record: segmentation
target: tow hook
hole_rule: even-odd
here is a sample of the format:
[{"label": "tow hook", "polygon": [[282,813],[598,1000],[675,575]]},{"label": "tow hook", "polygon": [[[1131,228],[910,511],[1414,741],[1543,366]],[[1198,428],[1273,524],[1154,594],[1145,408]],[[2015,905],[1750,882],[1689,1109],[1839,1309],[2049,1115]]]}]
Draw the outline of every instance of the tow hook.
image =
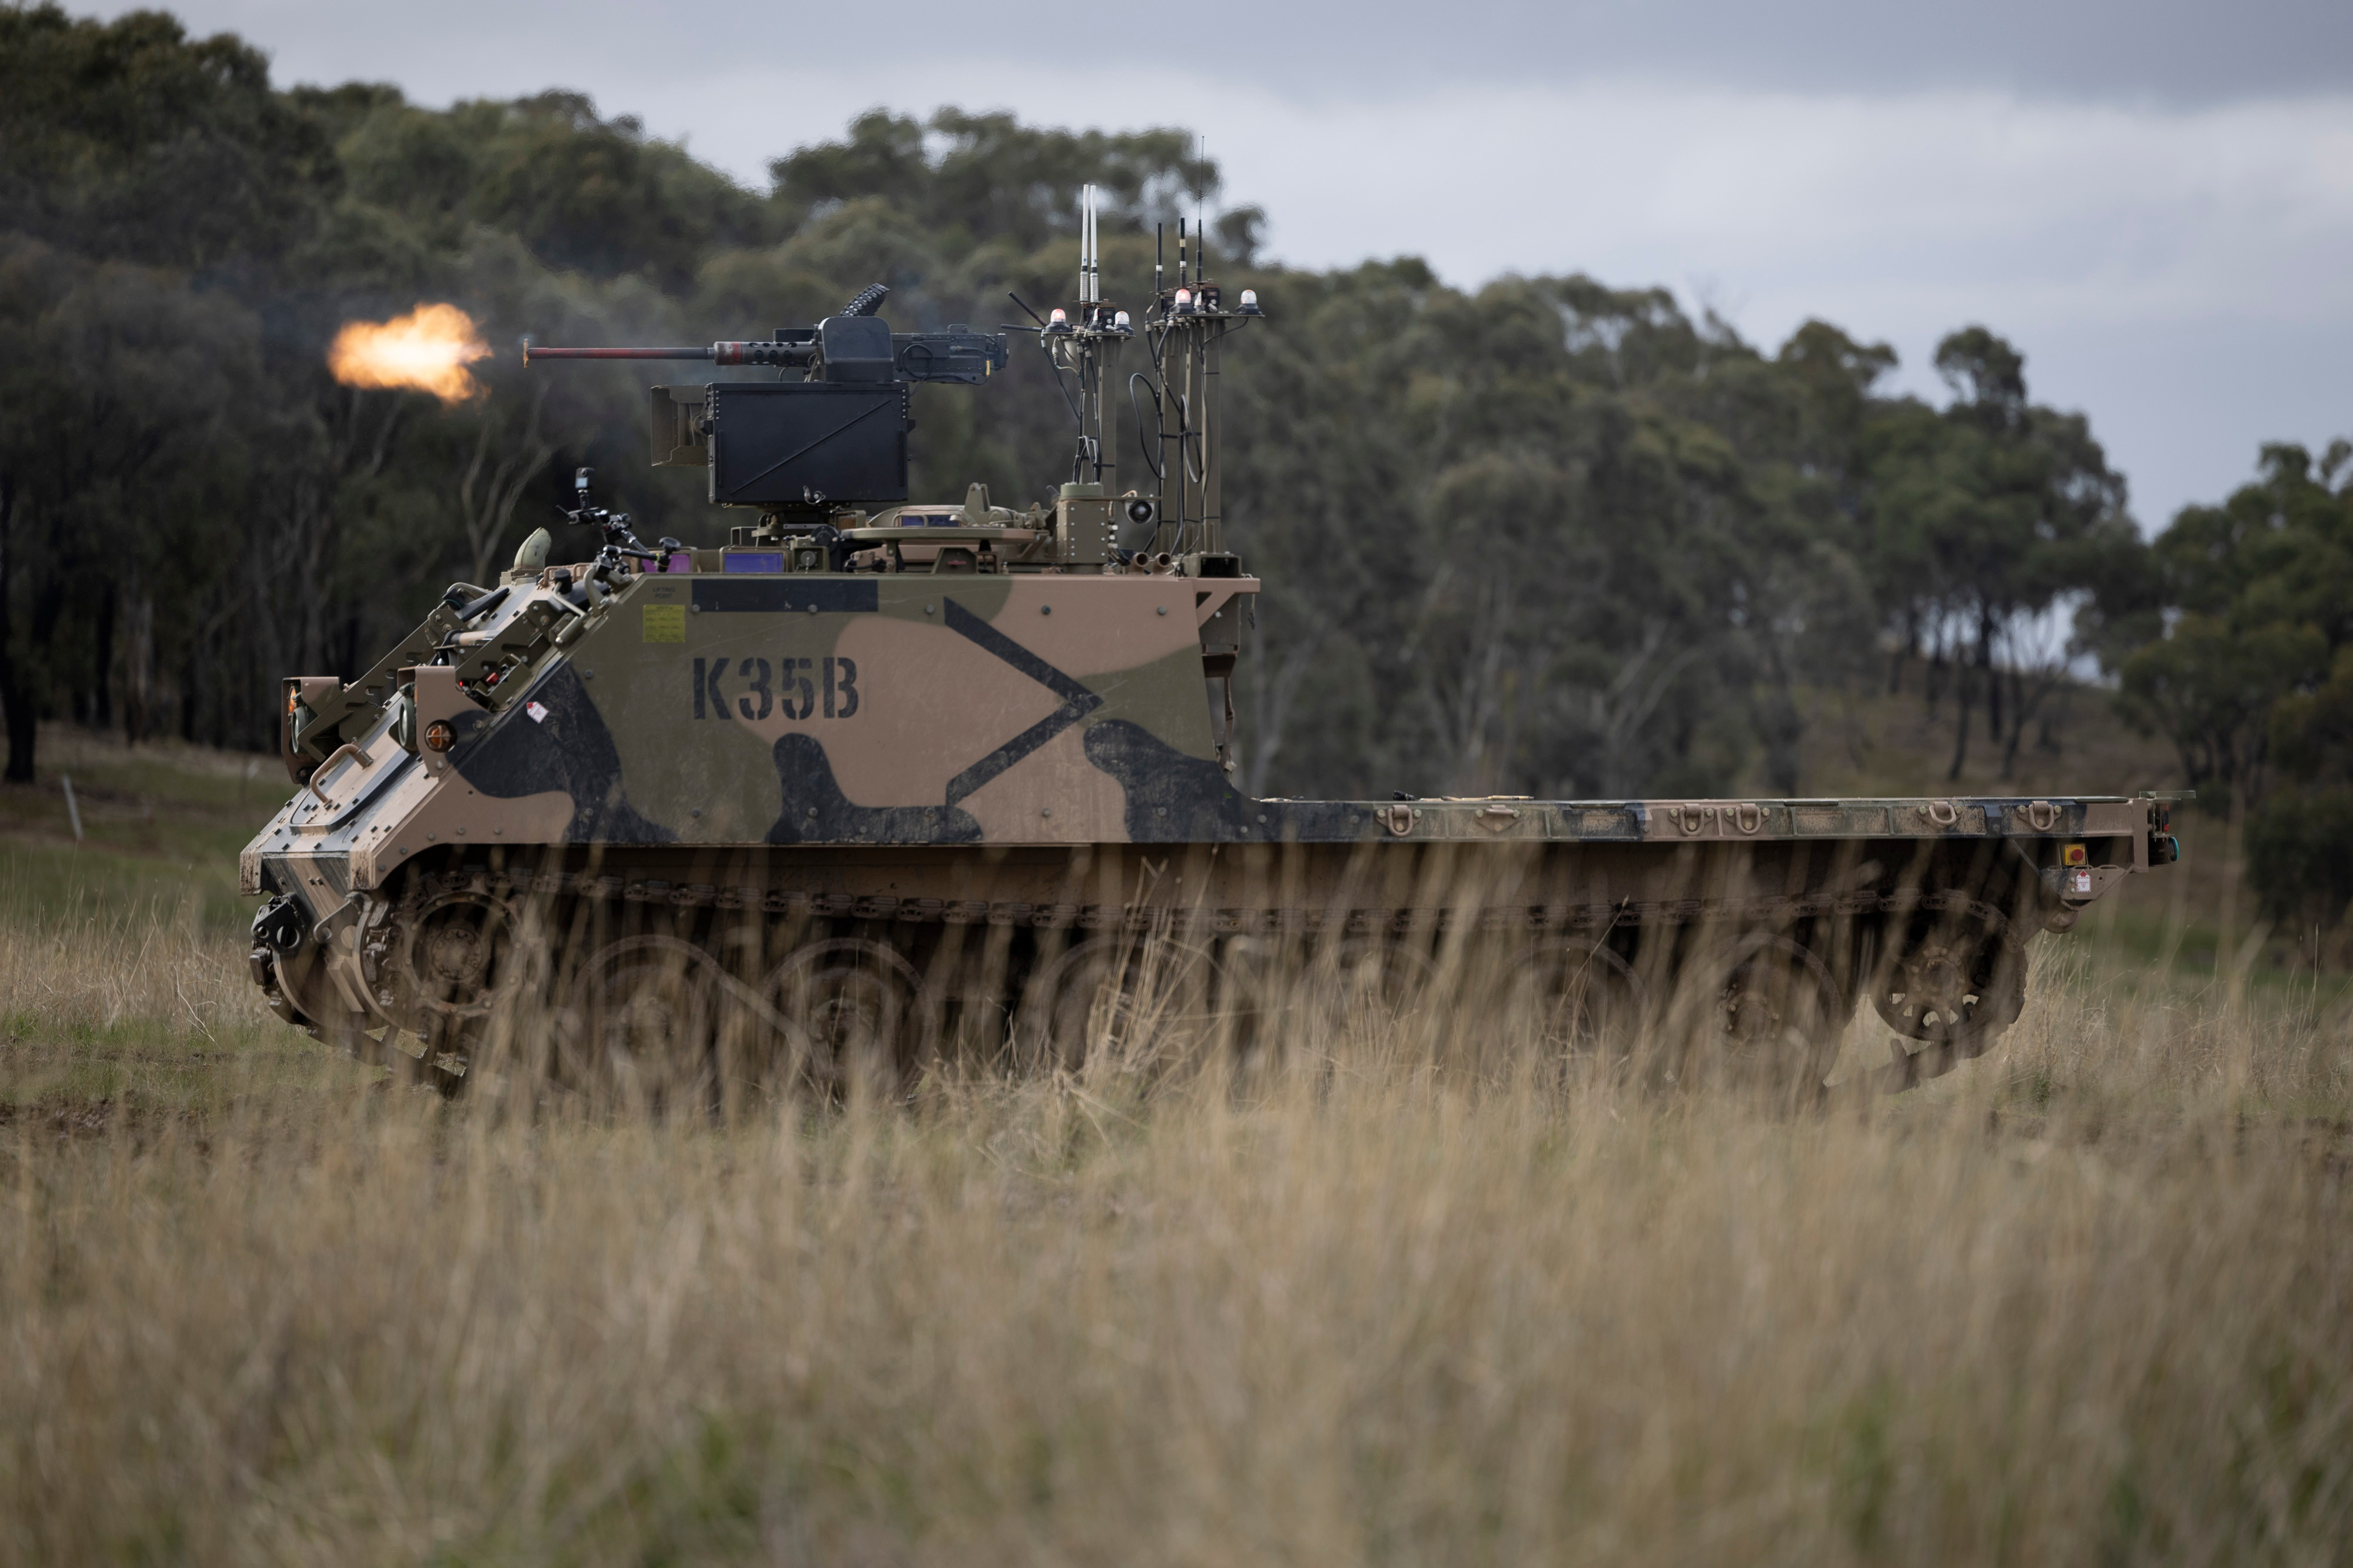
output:
[{"label": "tow hook", "polygon": [[257,914],[252,928],[255,942],[282,954],[290,954],[300,947],[303,940],[305,924],[300,905],[290,896],[281,895],[264,906]]}]

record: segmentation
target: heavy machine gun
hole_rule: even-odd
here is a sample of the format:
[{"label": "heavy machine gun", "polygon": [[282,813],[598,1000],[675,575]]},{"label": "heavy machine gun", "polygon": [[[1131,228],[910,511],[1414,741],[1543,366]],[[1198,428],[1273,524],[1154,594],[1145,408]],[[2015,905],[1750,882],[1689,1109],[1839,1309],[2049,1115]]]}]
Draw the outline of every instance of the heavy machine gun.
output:
[{"label": "heavy machine gun", "polygon": [[[704,467],[712,504],[760,510],[758,526],[733,531],[738,546],[817,544],[837,572],[866,543],[863,510],[907,502],[911,386],[922,383],[977,386],[1008,363],[1007,331],[1032,332],[1071,412],[1077,437],[1069,476],[1055,497],[1050,565],[1061,571],[1120,570],[1135,562],[1191,576],[1240,578],[1241,566],[1224,542],[1219,405],[1223,339],[1264,316],[1253,289],[1231,300],[1207,273],[1203,237],[1177,222],[1174,274],[1156,236],[1152,295],[1139,324],[1103,290],[1096,186],[1082,194],[1077,298],[1041,317],[1014,296],[1031,321],[987,332],[956,324],[936,332],[892,333],[876,314],[891,290],[878,282],[811,328],[779,328],[770,340],[718,342],[705,346],[546,348],[525,343],[525,361],[580,359],[704,361],[722,367],[776,368],[780,378],[651,386],[648,395],[654,467]],[[1128,403],[1148,484],[1122,489],[1117,409]],[[1121,379],[1122,353],[1139,337],[1150,366]],[[1232,648],[1213,656],[1213,679],[1230,676]]]},{"label": "heavy machine gun", "polygon": [[779,328],[770,340],[715,342],[702,347],[525,347],[524,360],[703,360],[723,367],[775,367],[780,379],[714,381],[702,385],[655,385],[649,392],[655,466],[706,468],[713,504],[761,509],[764,533],[779,537],[787,527],[805,532],[839,506],[900,502],[908,500],[909,388],[918,383],[977,385],[1006,364],[1005,338],[956,325],[936,332],[895,333],[875,314],[890,289],[879,283],[862,291],[840,311],[807,328]]}]

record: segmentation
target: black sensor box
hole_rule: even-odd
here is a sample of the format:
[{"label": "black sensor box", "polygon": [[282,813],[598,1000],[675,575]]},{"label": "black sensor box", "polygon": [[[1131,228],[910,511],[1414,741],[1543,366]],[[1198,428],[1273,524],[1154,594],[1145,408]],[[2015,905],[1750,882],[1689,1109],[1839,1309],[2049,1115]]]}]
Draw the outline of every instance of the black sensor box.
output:
[{"label": "black sensor box", "polygon": [[717,504],[752,506],[814,505],[823,502],[899,502],[908,499],[909,395],[907,384],[893,381],[856,383],[803,382],[718,382],[708,386],[710,500]]}]

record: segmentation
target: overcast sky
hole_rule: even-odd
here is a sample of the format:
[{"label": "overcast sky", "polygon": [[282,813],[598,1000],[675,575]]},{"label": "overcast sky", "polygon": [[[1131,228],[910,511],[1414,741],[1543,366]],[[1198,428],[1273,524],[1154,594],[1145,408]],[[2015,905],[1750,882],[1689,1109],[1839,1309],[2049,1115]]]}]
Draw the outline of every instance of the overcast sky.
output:
[{"label": "overcast sky", "polygon": [[195,31],[235,30],[272,55],[279,82],[391,79],[421,102],[575,87],[758,186],[774,155],[836,134],[860,110],[1008,109],[1035,122],[1114,128],[1176,123],[1198,131],[1227,173],[1228,200],[1264,205],[1275,257],[1317,268],[1409,252],[1465,286],[1504,272],[1588,271],[1615,285],[1664,284],[1770,348],[1810,314],[1897,347],[1907,387],[1938,392],[1926,361],[1943,331],[1982,321],[2021,345],[2037,398],[2087,411],[2151,526],[2189,500],[2218,499],[2250,472],[2259,441],[2353,436],[2353,2],[2238,0],[2238,4],[1831,0],[1332,5],[1198,3],[1155,9],[936,0],[827,6],[746,0],[586,0],[559,6],[512,0],[193,0],[174,7]]}]

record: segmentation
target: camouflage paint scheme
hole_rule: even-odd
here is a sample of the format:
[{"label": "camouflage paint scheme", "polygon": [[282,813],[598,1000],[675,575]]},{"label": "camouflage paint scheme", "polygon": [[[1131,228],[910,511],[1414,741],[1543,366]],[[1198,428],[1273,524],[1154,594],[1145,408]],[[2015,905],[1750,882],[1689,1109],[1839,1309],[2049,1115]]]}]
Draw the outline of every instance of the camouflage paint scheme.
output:
[{"label": "camouflage paint scheme", "polygon": [[[2158,805],[2124,799],[1325,803],[1250,799],[1232,789],[1216,761],[1201,681],[1200,628],[1240,607],[1258,582],[1173,576],[685,574],[646,574],[590,616],[563,648],[538,638],[539,657],[484,710],[460,700],[447,757],[412,752],[392,738],[389,709],[282,810],[244,852],[244,890],[373,890],[413,856],[449,844],[698,847],[1328,843],[1448,840],[1698,844],[1915,837],[2113,839],[2116,847],[2071,904],[2095,897],[2126,871],[2147,869]],[[542,590],[501,606],[481,636],[489,645],[528,626],[531,606],[561,603]]]},{"label": "camouflage paint scheme", "polygon": [[[1201,678],[1203,629],[1241,611],[1256,580],[1134,574],[745,574],[716,571],[641,574],[599,610],[581,614],[525,573],[466,644],[508,669],[481,706],[443,668],[407,667],[331,730],[337,750],[243,853],[244,890],[291,895],[321,963],[304,977],[257,949],[298,1022],[380,1025],[395,1015],[359,961],[359,932],[408,867],[490,860],[523,869],[592,858],[628,899],[776,907],[779,896],[867,915],[1044,924],[1103,925],[1099,910],[1219,910],[1218,930],[1250,929],[1261,910],[1377,910],[1382,926],[1448,900],[1448,887],[1475,876],[1486,907],[1552,909],[1558,926],[1594,928],[1630,901],[1789,897],[1871,875],[1983,885],[2010,856],[2033,867],[2035,919],[2059,930],[2119,879],[2170,858],[2161,803],[2145,799],[1312,802],[1250,799],[1233,789],[1217,760]],[[446,754],[416,745],[412,733],[445,717],[456,736]],[[328,704],[346,689],[315,680],[296,685]],[[2080,869],[2061,865],[2065,844],[2084,846]],[[1959,856],[1945,877],[1929,868],[1931,855]]]},{"label": "camouflage paint scheme", "polygon": [[[1201,687],[1200,628],[1258,590],[1252,578],[1198,582],[1179,576],[676,574],[644,575],[595,615],[555,614],[586,622],[562,649],[544,637],[522,677],[509,675],[488,710],[464,703],[447,715],[458,734],[445,759],[413,754],[391,739],[388,710],[284,808],[245,853],[245,890],[263,892],[265,866],[281,884],[372,889],[414,853],[465,837],[509,845],[1070,844],[1263,837],[1217,766]],[[500,607],[480,636],[487,644],[532,635],[531,606],[563,603],[543,590]],[[1313,809],[1288,808],[1283,818],[1318,837],[1330,832]]]}]

